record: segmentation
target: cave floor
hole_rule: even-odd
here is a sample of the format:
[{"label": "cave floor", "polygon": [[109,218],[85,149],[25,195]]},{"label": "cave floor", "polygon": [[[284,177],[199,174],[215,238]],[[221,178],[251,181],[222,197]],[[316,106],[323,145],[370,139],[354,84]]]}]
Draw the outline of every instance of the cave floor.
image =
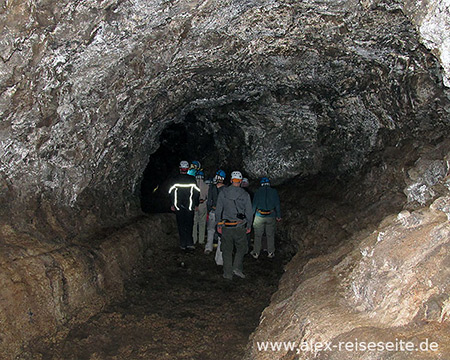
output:
[{"label": "cave floor", "polygon": [[146,264],[143,272],[135,275],[127,284],[125,300],[113,304],[87,322],[60,334],[55,338],[41,341],[33,346],[33,359],[74,359],[78,360],[89,359],[193,359],[197,360],[242,359],[250,335],[259,323],[260,314],[269,303],[271,295],[276,291],[283,269],[283,258],[268,259],[263,254],[257,261],[247,254],[244,260],[244,271],[247,275],[246,279],[234,278],[232,282],[222,279],[222,267],[215,265],[214,254],[205,255],[199,246],[194,252],[188,255],[175,248],[168,250],[155,250]]}]

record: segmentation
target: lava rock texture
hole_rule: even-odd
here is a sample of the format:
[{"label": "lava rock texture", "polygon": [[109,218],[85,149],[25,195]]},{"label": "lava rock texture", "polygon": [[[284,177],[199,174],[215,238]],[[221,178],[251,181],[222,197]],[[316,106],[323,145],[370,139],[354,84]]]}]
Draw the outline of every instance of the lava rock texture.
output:
[{"label": "lava rock texture", "polygon": [[[252,336],[245,359],[327,359],[340,360],[435,359],[447,358],[450,353],[449,323],[450,315],[449,249],[450,233],[450,165],[447,161],[450,155],[450,143],[448,140],[430,149],[414,149],[417,144],[406,144],[395,149],[385,149],[382,161],[355,182],[327,184],[313,193],[290,189],[286,202],[298,199],[297,191],[304,194],[296,208],[291,206],[285,217],[291,236],[299,241],[297,254],[289,264],[269,307],[264,310],[258,327]],[[425,349],[425,342],[438,344],[433,350]],[[368,343],[382,344],[378,347],[368,350]],[[430,171],[434,173],[437,181],[430,181]],[[411,188],[422,190],[411,196]],[[410,343],[409,350],[405,350],[405,342]],[[397,345],[403,341],[403,349]]]},{"label": "lava rock texture", "polygon": [[[0,323],[2,328],[0,346],[0,360],[16,359],[36,359],[26,355],[25,349],[32,340],[47,338],[88,319],[103,309],[114,299],[123,298],[125,294],[124,287],[125,281],[134,273],[141,271],[145,253],[149,248],[157,249],[168,240],[168,233],[175,230],[173,218],[164,215],[156,217],[143,217],[132,224],[116,231],[110,230],[89,239],[89,246],[79,243],[66,244],[49,250],[47,244],[35,245],[36,239],[29,237],[29,241],[21,246],[1,246],[0,261],[0,284],[2,291],[0,302]],[[11,228],[10,233],[5,236],[7,241],[17,236]]]},{"label": "lava rock texture", "polygon": [[[1,218],[19,223],[21,229],[34,232],[46,227],[59,238],[78,236],[101,225],[121,221],[139,211],[137,192],[148,158],[158,147],[159,135],[168,125],[193,115],[213,137],[222,162],[234,162],[252,177],[268,174],[275,182],[324,171],[340,174],[354,171],[362,166],[371,152],[401,137],[417,135],[433,138],[441,136],[439,127],[448,125],[448,101],[442,83],[443,73],[437,60],[419,41],[415,28],[401,10],[405,6],[410,17],[423,19],[426,14],[410,3],[374,1],[363,2],[231,1],[132,1],[27,1],[0,1],[1,38],[0,43],[0,115],[3,121],[0,131]],[[446,39],[442,27],[436,27],[432,37]],[[440,17],[445,20],[446,9],[444,5]]]},{"label": "lava rock texture", "polygon": [[[307,336],[313,317],[298,317],[298,312],[310,308],[310,314],[320,314],[312,304],[328,304],[331,313],[346,316],[341,305],[328,298],[322,303],[310,294],[334,288],[357,311],[375,315],[394,304],[392,298],[380,302],[378,290],[388,291],[400,281],[378,272],[374,284],[368,284],[367,273],[381,266],[385,243],[392,252],[384,265],[409,277],[416,260],[433,278],[429,288],[411,285],[418,297],[406,295],[405,288],[400,288],[408,314],[389,312],[375,322],[364,317],[367,327],[410,324],[411,317],[440,324],[447,319],[448,285],[429,267],[428,256],[437,256],[436,265],[449,265],[444,248],[448,229],[444,214],[449,205],[444,181],[449,157],[434,157],[432,162],[418,157],[424,142],[435,145],[449,134],[448,5],[443,1],[312,1],[234,0],[202,1],[88,0],[84,1],[0,0],[0,218],[2,282],[9,292],[0,297],[5,335],[0,344],[14,354],[26,336],[54,330],[54,326],[73,319],[95,300],[103,288],[91,279],[108,267],[92,259],[92,236],[99,228],[122,224],[139,213],[139,188],[149,157],[157,151],[163,130],[189,119],[214,141],[215,150],[208,161],[240,168],[251,178],[268,174],[275,184],[326,173],[334,179],[348,179],[348,175],[362,171],[367,175],[352,185],[363,201],[351,197],[332,207],[336,189],[318,203],[285,192],[286,204],[290,203],[291,226],[282,230],[304,254],[325,256],[325,262],[309,263],[297,299],[288,293],[298,288],[305,258],[291,262],[290,280],[284,276],[282,290],[265,314],[275,314],[279,322],[262,322],[255,338],[276,327],[287,334]],[[351,237],[382,219],[390,209],[411,212],[359,240]],[[339,337],[334,320],[328,328],[319,318],[315,328],[326,339]],[[414,252],[420,231],[430,235],[430,246],[419,247],[424,257]],[[122,233],[111,256],[122,247],[128,249],[131,239]],[[399,230],[410,232],[404,239],[405,250],[393,243]],[[323,250],[348,238],[338,252],[326,255]],[[124,279],[139,252],[124,260]],[[36,300],[36,309],[27,308],[22,293]],[[406,141],[423,142],[407,152]],[[336,281],[341,272],[351,287]],[[402,268],[398,263],[397,255],[408,260]],[[309,212],[303,212],[301,202],[311,205]],[[352,266],[341,262],[343,258],[355,260]],[[320,203],[331,206],[314,212]],[[433,210],[419,210],[433,202]],[[74,291],[68,300],[65,286]],[[121,291],[106,291],[109,298]],[[410,169],[407,179],[402,169]],[[379,163],[393,170],[388,173]],[[408,161],[397,160],[407,154]],[[39,320],[35,314],[47,314]]]}]

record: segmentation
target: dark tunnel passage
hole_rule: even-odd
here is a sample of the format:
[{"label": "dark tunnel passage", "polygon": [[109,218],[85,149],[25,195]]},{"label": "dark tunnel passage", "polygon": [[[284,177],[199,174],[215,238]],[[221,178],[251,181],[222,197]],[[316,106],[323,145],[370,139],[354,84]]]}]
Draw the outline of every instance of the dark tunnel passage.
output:
[{"label": "dark tunnel passage", "polygon": [[[150,155],[148,163],[144,171],[140,189],[140,201],[142,210],[146,213],[162,213],[170,211],[168,192],[174,178],[179,172],[178,166],[181,160],[185,160],[190,163],[195,160],[200,161],[202,168],[205,173],[205,179],[212,179],[218,169],[222,169],[228,174],[225,181],[228,185],[230,173],[235,170],[243,170],[242,156],[247,151],[243,145],[243,136],[239,126],[230,117],[218,119],[205,118],[202,114],[200,120],[194,111],[185,116],[184,122],[170,124],[162,132],[159,138],[159,147],[156,152]],[[257,179],[250,179],[253,188]],[[219,109],[222,113],[226,110]]]},{"label": "dark tunnel passage", "polygon": [[205,128],[201,123],[197,121],[194,114],[188,114],[183,122],[170,124],[162,132],[159,139],[159,149],[149,157],[149,161],[144,171],[140,195],[142,210],[147,213],[161,213],[170,211],[170,206],[168,192],[171,185],[171,181],[179,172],[178,167],[181,160],[191,161],[199,159],[204,167],[217,155],[215,149],[215,143],[213,135],[207,132]]},{"label": "dark tunnel passage", "polygon": [[[196,1],[94,0],[40,1],[0,1],[0,326],[0,360],[220,360],[328,360],[430,360],[450,358],[450,139],[450,72],[448,50],[449,9],[443,0],[294,1],[252,0]],[[235,273],[230,283],[224,280],[223,269],[202,243],[191,249],[181,246],[175,213],[171,212],[168,193],[181,160],[200,161],[208,179],[221,167],[227,174],[225,184],[230,185],[230,172],[240,170],[249,180],[252,193],[260,189],[259,178],[268,175],[281,200],[282,220],[276,223],[274,258],[264,251],[257,258],[248,252],[244,257],[244,279]],[[439,353],[342,352],[330,354],[307,351],[300,354],[285,348],[275,351],[261,351],[261,342],[351,342],[356,338],[367,341],[428,339],[439,344]]]}]

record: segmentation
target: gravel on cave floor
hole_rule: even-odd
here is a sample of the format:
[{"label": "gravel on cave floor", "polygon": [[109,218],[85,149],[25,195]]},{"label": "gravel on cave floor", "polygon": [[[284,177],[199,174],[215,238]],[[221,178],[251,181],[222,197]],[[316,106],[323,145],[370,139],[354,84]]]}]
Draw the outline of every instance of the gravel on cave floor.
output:
[{"label": "gravel on cave floor", "polygon": [[257,261],[247,254],[244,260],[245,279],[234,277],[233,281],[222,279],[222,268],[215,264],[214,253],[207,255],[203,254],[203,248],[198,246],[194,253],[185,253],[175,248],[155,249],[146,260],[143,272],[137,274],[127,283],[125,299],[111,305],[85,323],[79,325],[62,335],[39,341],[33,345],[33,359],[95,360],[106,359],[193,359],[197,360],[242,359],[250,335],[258,325],[260,316],[264,308],[269,304],[271,295],[276,291],[280,277],[283,271],[283,259],[279,256],[269,260],[263,253]]}]

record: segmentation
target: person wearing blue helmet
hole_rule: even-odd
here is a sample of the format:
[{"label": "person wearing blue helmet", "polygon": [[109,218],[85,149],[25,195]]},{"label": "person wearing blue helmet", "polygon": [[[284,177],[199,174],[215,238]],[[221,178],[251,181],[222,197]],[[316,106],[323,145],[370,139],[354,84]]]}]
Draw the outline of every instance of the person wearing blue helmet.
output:
[{"label": "person wearing blue helmet", "polygon": [[207,224],[207,242],[205,246],[205,254],[208,254],[212,252],[214,247],[214,238],[217,237],[216,228],[215,212],[217,204],[217,200],[220,192],[222,191],[225,186],[224,182],[226,175],[225,171],[219,169],[216,173],[212,184],[210,184],[208,193],[207,202],[208,221]]},{"label": "person wearing blue helmet", "polygon": [[272,259],[275,255],[275,241],[274,243],[276,223],[277,222],[281,221],[281,212],[279,196],[277,190],[271,187],[269,178],[263,177],[260,181],[260,187],[255,193],[253,201],[253,211],[255,215],[253,225],[255,237],[254,242],[254,247],[251,254],[256,260],[259,256],[261,251],[263,233],[266,232],[268,257]]},{"label": "person wearing blue helmet", "polygon": [[196,177],[197,172],[202,171],[204,170],[201,168],[201,164],[199,161],[195,160],[193,161],[192,161],[187,172],[187,174],[191,176]]},{"label": "person wearing blue helmet", "polygon": [[192,161],[191,166],[191,167],[198,171],[202,170],[201,165],[201,163],[199,161],[196,160]]},{"label": "person wearing blue helmet", "polygon": [[207,213],[207,200],[209,187],[204,180],[205,176],[203,170],[198,170],[195,175],[197,184],[197,186],[200,190],[200,195],[199,206],[195,213],[194,217],[193,236],[193,240],[194,244],[198,243],[203,245],[205,242],[205,233]]}]

